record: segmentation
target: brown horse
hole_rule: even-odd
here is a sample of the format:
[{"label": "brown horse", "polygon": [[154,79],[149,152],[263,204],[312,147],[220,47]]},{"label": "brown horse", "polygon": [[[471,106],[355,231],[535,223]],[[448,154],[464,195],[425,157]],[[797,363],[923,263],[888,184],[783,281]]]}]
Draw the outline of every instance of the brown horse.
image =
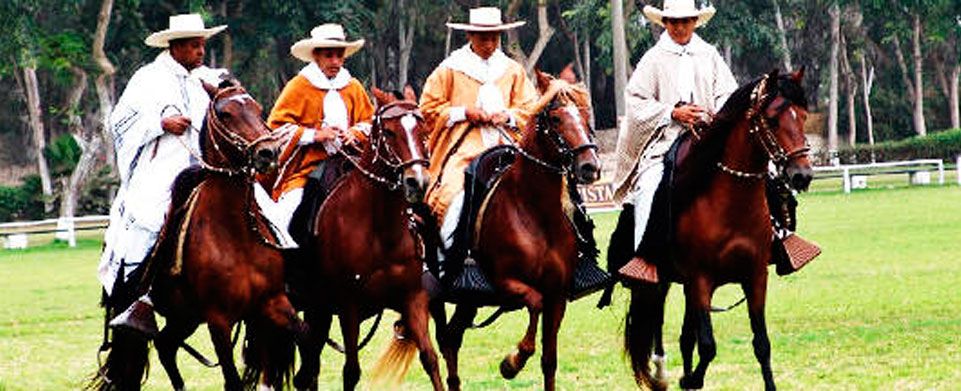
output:
[{"label": "brown horse", "polygon": [[[176,355],[179,348],[201,323],[206,323],[221,367],[226,390],[242,389],[242,381],[235,366],[230,333],[233,326],[243,320],[247,326],[244,356],[247,367],[243,382],[254,384],[261,381],[275,387],[282,387],[292,368],[294,352],[291,342],[295,335],[307,333],[285,294],[283,261],[267,222],[258,212],[253,193],[254,174],[273,167],[282,140],[268,129],[261,116],[263,108],[238,85],[209,90],[212,98],[200,137],[203,163],[199,169],[188,169],[179,175],[174,185],[173,198],[165,227],[157,244],[145,280],[154,279],[150,295],[157,311],[166,317],[166,324],[154,340],[159,356],[174,389],[184,389],[184,383],[176,364]],[[103,368],[100,389],[139,389],[147,359],[147,339],[118,329],[114,334],[113,347]]]},{"label": "brown horse", "polygon": [[310,328],[310,338],[301,348],[303,363],[293,382],[298,389],[316,389],[322,348],[327,338],[333,315],[338,315],[343,336],[345,359],[343,370],[343,389],[354,390],[360,378],[360,367],[358,359],[359,327],[362,320],[389,308],[401,313],[406,331],[403,341],[396,341],[390,348],[402,352],[384,366],[400,369],[392,375],[400,378],[409,366],[415,349],[420,351],[420,359],[436,390],[443,389],[438,367],[438,360],[428,334],[428,295],[421,283],[423,264],[421,242],[414,229],[411,205],[422,200],[428,182],[426,149],[423,143],[423,121],[412,90],[408,89],[404,101],[374,89],[378,105],[369,141],[359,158],[344,155],[354,168],[338,181],[312,220],[312,231],[303,246],[307,254],[298,261],[305,262],[303,272],[310,285],[306,293],[305,315]]},{"label": "brown horse", "polygon": [[[599,178],[600,168],[590,125],[591,106],[585,89],[537,71],[537,85],[542,96],[538,104],[536,118],[525,128],[517,151],[520,157],[506,170],[487,201],[487,206],[479,220],[486,222],[478,228],[474,257],[481,269],[489,276],[496,291],[496,304],[509,309],[525,307],[529,314],[529,326],[515,353],[508,355],[501,364],[501,374],[511,380],[534,353],[538,319],[543,311],[542,338],[542,368],[546,390],[554,390],[557,352],[557,335],[566,307],[566,302],[578,259],[575,231],[565,211],[569,205],[567,181],[574,180],[580,183],[591,183]],[[464,331],[470,326],[477,312],[476,304],[459,303],[448,324],[442,303],[432,305],[432,313],[437,324],[437,337],[448,368],[448,386],[453,390],[461,389],[458,371],[458,352],[462,343]]]},{"label": "brown horse", "polygon": [[[685,389],[701,389],[708,365],[717,353],[711,322],[711,298],[717,287],[729,283],[740,284],[747,300],[755,355],[760,364],[766,390],[775,390],[775,385],[770,364],[770,348],[764,313],[768,273],[767,268],[771,256],[773,233],[765,191],[769,162],[773,162],[778,170],[777,180],[783,180],[799,192],[806,189],[813,176],[803,129],[807,103],[801,83],[804,69],[789,75],[779,75],[776,71],[741,87],[733,93],[712,124],[697,136],[680,145],[668,210],[673,226],[673,240],[666,244],[667,252],[661,255],[675,280],[683,285],[686,299],[685,312],[680,341],[684,373],[679,386]],[[630,356],[637,383],[657,389],[666,388],[663,379],[652,377],[648,366],[653,342],[658,344],[668,281],[659,286],[641,284],[633,286],[625,333],[625,348]],[[700,362],[693,368],[693,352],[696,345]]]}]

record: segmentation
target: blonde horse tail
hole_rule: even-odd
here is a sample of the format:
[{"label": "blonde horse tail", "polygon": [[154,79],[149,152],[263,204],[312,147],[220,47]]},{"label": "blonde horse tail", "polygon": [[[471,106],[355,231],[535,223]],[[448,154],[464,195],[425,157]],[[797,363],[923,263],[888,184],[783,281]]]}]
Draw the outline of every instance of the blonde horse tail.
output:
[{"label": "blonde horse tail", "polygon": [[377,388],[395,388],[401,384],[410,368],[418,349],[414,341],[405,334],[404,328],[399,322],[395,327],[395,336],[391,341],[387,348],[377,361],[371,371],[371,377],[373,384],[385,386]]}]

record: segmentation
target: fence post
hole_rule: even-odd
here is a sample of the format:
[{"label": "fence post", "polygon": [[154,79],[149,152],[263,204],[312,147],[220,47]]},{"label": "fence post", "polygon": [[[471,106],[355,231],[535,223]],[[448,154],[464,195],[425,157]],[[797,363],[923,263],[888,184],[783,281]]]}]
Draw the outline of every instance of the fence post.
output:
[{"label": "fence post", "polygon": [[956,179],[958,185],[961,185],[961,155],[957,155],[956,166],[957,174]]},{"label": "fence post", "polygon": [[73,218],[61,217],[57,219],[57,230],[55,237],[60,240],[67,240],[69,247],[76,247],[75,223]]},{"label": "fence post", "polygon": [[844,168],[843,171],[843,189],[846,194],[851,192],[851,181],[850,172],[848,168]]}]

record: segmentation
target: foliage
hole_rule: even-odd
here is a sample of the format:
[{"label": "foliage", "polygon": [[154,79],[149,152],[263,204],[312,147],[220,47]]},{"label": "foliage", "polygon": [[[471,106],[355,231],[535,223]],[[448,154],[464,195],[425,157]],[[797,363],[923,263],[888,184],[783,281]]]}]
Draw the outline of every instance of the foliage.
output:
[{"label": "foliage", "polygon": [[878,143],[873,146],[862,144],[858,145],[853,148],[847,148],[839,151],[839,157],[843,163],[863,163],[872,162],[872,154],[877,161],[893,161],[929,158],[937,158],[952,162],[961,154],[961,129],[956,129],[935,133],[923,137],[919,136],[901,140]]},{"label": "foliage", "polygon": [[41,186],[39,177],[35,175],[31,175],[24,178],[19,186],[14,187],[0,186],[0,222],[22,220],[38,220],[44,218],[44,207]]},{"label": "foliage", "polygon": [[52,177],[66,177],[71,174],[79,161],[82,153],[81,149],[72,136],[67,133],[56,138],[48,144],[44,152]]}]

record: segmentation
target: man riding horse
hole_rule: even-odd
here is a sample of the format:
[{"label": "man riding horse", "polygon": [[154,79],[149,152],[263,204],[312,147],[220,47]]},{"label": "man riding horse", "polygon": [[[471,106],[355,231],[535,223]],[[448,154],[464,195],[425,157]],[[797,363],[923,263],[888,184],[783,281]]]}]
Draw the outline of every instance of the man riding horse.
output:
[{"label": "man riding horse", "polygon": [[[430,172],[433,182],[427,192],[427,204],[438,223],[443,249],[449,249],[454,242],[453,236],[465,204],[465,168],[485,151],[500,145],[515,144],[520,138],[520,132],[531,119],[538,95],[523,66],[510,58],[500,49],[501,33],[525,25],[524,21],[503,23],[500,10],[494,6],[470,9],[469,23],[446,23],[449,28],[466,32],[468,44],[454,51],[428,77],[421,96],[420,106],[430,131],[428,147],[431,156]],[[579,231],[592,235],[592,229],[583,229]]]},{"label": "man riding horse", "polygon": [[[206,39],[226,29],[226,25],[206,28],[199,14],[171,15],[168,29],[153,33],[144,40],[147,46],[165,48],[153,62],[140,68],[129,81],[107,123],[114,139],[121,184],[111,208],[110,223],[105,234],[105,244],[98,270],[98,276],[109,298],[108,303],[125,306],[137,292],[142,265],[158,238],[171,200],[171,185],[181,170],[200,163],[192,152],[199,150],[199,131],[205,119],[210,98],[202,83],[219,84],[218,78],[227,70],[214,70],[203,66]],[[145,294],[109,323],[114,327],[126,327],[152,335],[158,331],[149,295]]]},{"label": "man riding horse", "polygon": [[[627,113],[618,138],[616,157],[615,197],[624,201],[624,208],[619,219],[633,223],[633,239],[634,257],[619,272],[629,279],[655,283],[659,280],[657,265],[639,256],[639,247],[648,228],[654,196],[665,170],[664,157],[680,134],[706,126],[732,93],[738,86],[729,68],[714,46],[701,39],[693,30],[709,22],[716,12],[714,7],[696,8],[693,0],[665,0],[663,10],[650,6],[644,7],[644,14],[652,22],[665,28],[656,45],[647,51],[638,64],[625,90]],[[795,202],[790,192],[771,188],[770,183],[768,191],[778,193],[768,200],[780,202],[771,205],[773,221],[781,223],[774,245],[775,262],[781,275],[792,273],[811,260],[818,252],[817,247],[789,231],[794,229],[792,222],[785,224],[781,213],[782,203],[789,206],[792,221]],[[785,240],[792,245],[785,251]]]},{"label": "man riding horse", "polygon": [[292,237],[285,237],[286,247],[293,248],[303,241],[309,219],[321,189],[321,182],[327,170],[326,160],[340,152],[342,147],[367,138],[374,109],[371,100],[362,84],[343,66],[345,59],[361,49],[365,40],[347,41],[342,26],[338,24],[324,24],[313,28],[310,37],[297,42],[290,49],[292,56],[308,64],[286,85],[269,115],[268,125],[277,131],[295,128],[291,141],[281,153],[279,160],[281,168],[275,181],[269,184],[269,194],[258,190],[257,197],[265,215],[278,227],[283,230],[282,236],[289,232]]}]

